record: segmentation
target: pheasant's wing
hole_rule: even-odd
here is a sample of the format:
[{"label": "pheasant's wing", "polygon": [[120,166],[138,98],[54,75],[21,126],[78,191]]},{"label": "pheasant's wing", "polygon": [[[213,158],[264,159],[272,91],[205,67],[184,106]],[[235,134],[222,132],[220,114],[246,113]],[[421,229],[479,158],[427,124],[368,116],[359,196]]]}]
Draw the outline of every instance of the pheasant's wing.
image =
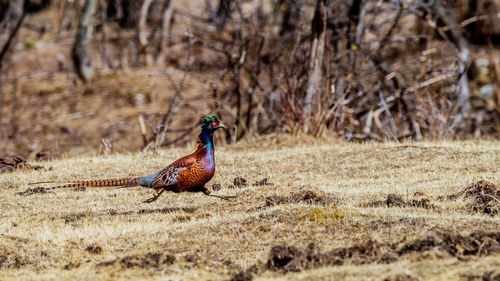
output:
[{"label": "pheasant's wing", "polygon": [[196,162],[192,157],[188,158],[182,158],[176,161],[161,171],[159,173],[153,180],[150,186],[155,189],[175,185],[177,184],[177,178],[180,172],[188,169],[194,166]]}]

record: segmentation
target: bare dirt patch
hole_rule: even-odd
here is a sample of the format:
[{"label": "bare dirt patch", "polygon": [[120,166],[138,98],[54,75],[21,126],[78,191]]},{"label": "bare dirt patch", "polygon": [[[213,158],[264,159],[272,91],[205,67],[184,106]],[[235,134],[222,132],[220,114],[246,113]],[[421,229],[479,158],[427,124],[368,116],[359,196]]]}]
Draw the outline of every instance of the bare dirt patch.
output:
[{"label": "bare dirt patch", "polygon": [[[374,263],[385,264],[394,262],[409,255],[421,255],[430,250],[443,252],[463,260],[473,257],[487,256],[500,252],[500,232],[471,232],[469,235],[451,234],[443,232],[429,234],[423,238],[404,243],[381,243],[371,240],[346,247],[337,248],[330,251],[324,252],[312,242],[305,248],[286,245],[277,245],[272,247],[266,262],[255,266],[234,275],[232,280],[251,280],[253,276],[266,270],[277,272],[295,272],[327,266],[339,266],[345,264],[353,264],[357,265]],[[411,276],[405,276],[410,279],[388,279],[391,280],[413,280]]]},{"label": "bare dirt patch", "polygon": [[246,270],[243,270],[232,276],[233,277],[229,280],[232,281],[249,281],[253,280],[255,274],[258,273],[258,269],[257,266],[254,265]]},{"label": "bare dirt patch", "polygon": [[461,200],[466,200],[470,201],[466,206],[467,210],[474,212],[477,212],[490,215],[496,215],[500,214],[500,185],[496,185],[493,183],[483,180],[481,180],[470,185],[463,190],[457,193],[450,196],[450,199]]},{"label": "bare dirt patch", "polygon": [[28,196],[36,194],[45,194],[52,193],[47,189],[43,187],[37,187],[35,188],[30,188],[24,191],[15,193],[16,195],[21,196]]},{"label": "bare dirt patch", "polygon": [[279,245],[272,247],[267,262],[267,269],[272,271],[289,272],[293,272],[325,266],[341,265],[348,261],[354,264],[362,264],[375,262],[384,263],[394,262],[397,258],[397,254],[391,250],[391,246],[387,244],[382,244],[371,240],[360,244],[356,244],[350,247],[335,249],[329,252],[322,252],[318,247],[311,243],[306,249],[300,249],[294,246]]},{"label": "bare dirt patch", "polygon": [[66,270],[71,270],[75,268],[79,268],[81,266],[81,262],[79,261],[72,261],[70,262],[65,265],[64,265],[63,269]]},{"label": "bare dirt patch", "polygon": [[99,245],[95,244],[91,244],[93,245],[90,245],[86,247],[86,251],[92,254],[101,254],[103,252],[103,248]]},{"label": "bare dirt patch", "polygon": [[268,178],[263,178],[262,180],[258,181],[253,184],[255,186],[274,186],[274,184],[270,182],[269,182]]},{"label": "bare dirt patch", "polygon": [[302,203],[313,204],[331,204],[337,202],[336,198],[331,195],[326,194],[318,191],[307,190],[305,191],[299,191],[287,196],[275,195],[266,197],[265,201],[267,206],[272,206],[284,204]]},{"label": "bare dirt patch", "polygon": [[464,276],[464,280],[473,281],[479,280],[486,281],[496,281],[500,280],[500,271],[494,272],[496,271],[489,271],[479,274],[472,274],[466,275]]},{"label": "bare dirt patch", "polygon": [[[402,196],[396,194],[388,194],[385,200],[379,200],[368,203],[366,206],[371,207],[380,207],[384,206],[391,207],[403,207],[401,208],[410,207],[416,208],[433,209],[438,209],[434,204],[432,204],[430,198],[413,198],[409,200],[404,200]],[[416,194],[419,195],[421,194]]]},{"label": "bare dirt patch", "polygon": [[119,265],[125,268],[132,268],[136,267],[141,268],[154,268],[159,269],[165,266],[173,265],[176,260],[175,256],[168,254],[156,252],[151,252],[144,255],[134,255],[128,256],[114,260],[99,263],[97,266],[100,267]]},{"label": "bare dirt patch", "polygon": [[20,268],[29,263],[25,259],[19,256],[14,253],[5,252],[1,254],[0,255],[0,269],[13,268]]},{"label": "bare dirt patch", "polygon": [[480,231],[466,235],[462,235],[443,233],[439,233],[431,234],[422,239],[415,240],[402,246],[397,252],[400,255],[404,255],[412,253],[419,253],[436,248],[460,259],[465,259],[470,256],[486,256],[500,252],[500,232],[484,232]]},{"label": "bare dirt patch", "polygon": [[23,157],[17,156],[2,156],[4,157],[0,157],[0,173],[5,173],[14,171],[18,169],[31,169],[38,170],[43,168],[43,166],[29,164]]},{"label": "bare dirt patch", "polygon": [[246,187],[248,184],[247,180],[244,178],[240,176],[233,178],[233,183],[234,187],[239,188]]},{"label": "bare dirt patch", "polygon": [[153,209],[142,209],[137,212],[137,214],[151,214],[156,213],[167,214],[179,211],[187,213],[193,213],[199,208],[193,207],[163,207],[165,208]]},{"label": "bare dirt patch", "polygon": [[[250,186],[255,186],[253,187],[262,186],[274,187],[274,184],[270,182],[268,178],[267,177],[257,181],[250,185],[248,180],[247,179],[240,176],[238,176],[233,179],[233,184],[228,186],[228,188],[232,189],[233,188],[244,188]],[[221,186],[218,184],[214,184],[213,187],[214,191],[218,188],[217,190],[219,190]]]},{"label": "bare dirt patch", "polygon": [[420,279],[408,274],[406,274],[402,273],[404,274],[399,274],[385,278],[384,281],[416,281],[420,280]]},{"label": "bare dirt patch", "polygon": [[[199,208],[193,207],[163,207],[165,208],[149,209],[143,209],[136,211],[126,211],[120,212],[114,209],[108,210],[102,213],[96,213],[92,214],[86,213],[73,213],[66,215],[62,217],[65,223],[74,223],[89,217],[98,218],[96,217],[117,216],[128,216],[134,214],[140,215],[153,214],[170,214],[176,212],[182,212],[190,214],[195,212]],[[177,216],[174,220],[183,221],[188,221],[192,218],[186,215],[182,214]]]},{"label": "bare dirt patch", "polygon": [[69,214],[65,216],[62,217],[65,223],[73,223],[83,219],[89,215],[90,214],[84,213],[72,213],[74,214]]},{"label": "bare dirt patch", "polygon": [[184,261],[188,263],[195,264],[198,262],[199,258],[195,255],[191,254],[188,254],[184,256]]}]

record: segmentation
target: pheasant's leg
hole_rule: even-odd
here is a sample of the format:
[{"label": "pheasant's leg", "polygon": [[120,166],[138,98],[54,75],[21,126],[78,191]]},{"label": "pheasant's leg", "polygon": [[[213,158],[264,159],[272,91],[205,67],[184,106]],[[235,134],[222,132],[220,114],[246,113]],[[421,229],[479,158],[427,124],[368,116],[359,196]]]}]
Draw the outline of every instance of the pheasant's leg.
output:
[{"label": "pheasant's leg", "polygon": [[217,195],[211,194],[210,190],[206,189],[208,188],[203,187],[202,190],[203,193],[208,196],[219,198],[223,200],[228,200],[234,198],[238,197],[236,196],[227,196]]},{"label": "pheasant's leg", "polygon": [[165,190],[166,189],[161,189],[161,190],[156,192],[156,194],[152,197],[142,202],[145,203],[151,203],[157,200],[160,196]]}]

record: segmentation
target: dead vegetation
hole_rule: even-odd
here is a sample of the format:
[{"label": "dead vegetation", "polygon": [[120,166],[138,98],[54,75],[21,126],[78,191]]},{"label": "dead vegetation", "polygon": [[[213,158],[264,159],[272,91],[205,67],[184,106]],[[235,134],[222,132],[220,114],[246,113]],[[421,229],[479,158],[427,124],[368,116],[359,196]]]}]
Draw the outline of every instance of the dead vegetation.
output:
[{"label": "dead vegetation", "polygon": [[[472,1],[244,0],[240,1],[106,0],[13,0],[0,2],[0,155],[18,155],[0,158],[0,280],[53,279],[125,280],[170,279],[216,280],[287,279],[416,280],[499,279],[499,213],[500,153],[498,141],[446,141],[452,139],[500,137],[499,1]],[[237,197],[226,202],[194,194],[168,194],[150,206],[139,203],[152,192],[141,188],[56,190],[28,186],[33,182],[66,182],[74,180],[144,175],[157,170],[191,150],[182,146],[193,141],[201,114],[215,113],[229,125],[226,134],[217,138],[217,173],[212,190]],[[402,143],[407,140],[438,140],[442,142]],[[341,140],[365,141],[359,144],[345,143]],[[371,143],[390,140],[396,143]]]},{"label": "dead vegetation", "polygon": [[477,212],[494,216],[500,214],[500,186],[496,184],[483,180],[481,180],[470,185],[462,191],[457,193],[450,196],[450,198],[456,200],[469,201],[466,205],[466,209],[470,211]]},{"label": "dead vegetation", "polygon": [[[20,170],[0,176],[0,280],[64,278],[84,274],[93,280],[118,279],[166,279],[170,278],[206,280],[223,279],[243,280],[260,279],[378,279],[397,280],[407,278],[430,280],[479,278],[498,275],[500,217],[472,209],[479,188],[484,194],[495,194],[493,185],[476,179],[484,179],[492,183],[500,182],[498,162],[500,155],[497,142],[455,142],[394,144],[367,143],[363,144],[319,142],[304,144],[287,136],[280,136],[281,141],[273,140],[274,149],[266,144],[266,138],[256,138],[257,144],[248,141],[234,146],[217,147],[217,172],[213,182],[220,185],[219,193],[238,196],[230,201],[222,201],[196,194],[165,194],[165,198],[153,204],[142,204],[140,199],[150,196],[150,190],[137,188],[123,189],[88,189],[84,192],[65,190],[21,196],[15,194],[26,190],[27,183],[43,181],[63,182],[72,180],[146,174],[183,155],[191,149],[173,149],[135,154],[84,157],[51,161],[52,170]],[[235,178],[246,183],[234,188]],[[494,208],[493,201],[486,202]]]},{"label": "dead vegetation", "polygon": [[334,135],[347,140],[364,140],[441,139],[475,137],[497,137],[499,133],[499,87],[500,65],[498,49],[499,4],[495,1],[463,1],[458,4],[452,1],[352,1],[295,0],[251,1],[205,1],[202,6],[196,1],[105,1],[87,0],[69,1],[45,1],[39,9],[23,11],[19,1],[3,2],[13,17],[0,13],[3,33],[0,37],[1,60],[0,153],[22,155],[29,159],[51,159],[65,154],[102,153],[145,150],[166,146],[181,145],[190,141],[201,114],[211,112],[219,115],[231,126],[223,138],[225,142],[235,142],[257,134],[288,133],[305,133],[315,136]]}]

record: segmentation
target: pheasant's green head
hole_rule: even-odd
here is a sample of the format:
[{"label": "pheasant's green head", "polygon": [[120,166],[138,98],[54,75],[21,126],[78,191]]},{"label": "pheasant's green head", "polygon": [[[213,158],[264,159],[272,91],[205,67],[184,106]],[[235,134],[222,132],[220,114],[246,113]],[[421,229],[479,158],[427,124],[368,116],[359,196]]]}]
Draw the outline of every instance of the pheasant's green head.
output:
[{"label": "pheasant's green head", "polygon": [[201,125],[203,130],[207,130],[212,132],[220,128],[226,128],[226,127],[223,123],[218,120],[217,116],[213,115],[207,115],[202,119],[202,123]]}]

